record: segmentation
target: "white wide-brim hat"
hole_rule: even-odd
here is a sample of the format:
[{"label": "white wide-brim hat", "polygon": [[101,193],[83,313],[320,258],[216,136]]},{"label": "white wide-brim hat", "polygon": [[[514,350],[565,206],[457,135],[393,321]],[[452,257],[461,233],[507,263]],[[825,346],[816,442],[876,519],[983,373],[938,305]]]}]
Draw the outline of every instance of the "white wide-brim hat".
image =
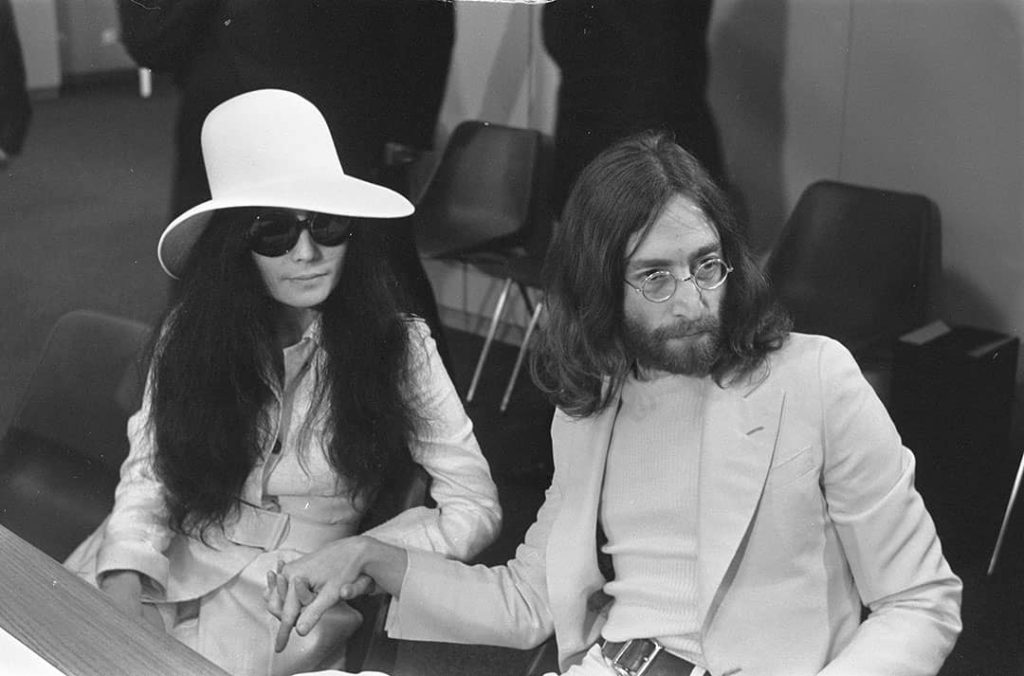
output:
[{"label": "white wide-brim hat", "polygon": [[166,227],[158,244],[158,258],[163,269],[174,278],[179,277],[192,247],[200,236],[214,211],[227,208],[246,207],[282,208],[366,218],[401,218],[413,213],[414,207],[403,195],[389,189],[344,174],[327,122],[314,105],[295,93],[276,89],[265,89],[245,93],[222,103],[210,112],[202,126],[201,143],[212,198],[182,213]]}]

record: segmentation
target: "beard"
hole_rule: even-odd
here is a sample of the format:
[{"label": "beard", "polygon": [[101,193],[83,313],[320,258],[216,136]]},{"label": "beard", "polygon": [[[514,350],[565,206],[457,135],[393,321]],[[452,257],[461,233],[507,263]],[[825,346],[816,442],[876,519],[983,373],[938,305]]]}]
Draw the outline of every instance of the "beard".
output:
[{"label": "beard", "polygon": [[641,369],[656,370],[678,375],[702,377],[709,375],[721,352],[721,327],[718,317],[708,317],[693,321],[681,321],[673,325],[651,329],[641,322],[626,316],[624,323],[624,341],[627,349]]}]

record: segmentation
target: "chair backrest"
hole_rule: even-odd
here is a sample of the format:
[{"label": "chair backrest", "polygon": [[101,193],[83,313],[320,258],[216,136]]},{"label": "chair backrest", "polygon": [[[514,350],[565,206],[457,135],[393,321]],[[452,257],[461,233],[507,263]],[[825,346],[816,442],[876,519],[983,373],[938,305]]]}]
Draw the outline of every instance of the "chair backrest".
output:
[{"label": "chair backrest", "polygon": [[467,121],[459,124],[452,133],[439,164],[418,205],[414,218],[418,251],[425,257],[443,257],[472,250],[485,243],[526,238],[530,228],[541,150],[541,136],[539,131],[477,121]]},{"label": "chair backrest", "polygon": [[41,357],[20,406],[10,427],[77,451],[118,470],[127,450],[126,418],[139,407],[145,375],[138,358],[151,330],[141,322],[87,310],[74,310],[60,317],[51,330]]},{"label": "chair backrest", "polygon": [[803,192],[767,263],[766,272],[781,301],[793,315],[795,330],[832,336],[854,352],[890,342],[903,333],[921,325],[934,316],[935,292],[941,267],[940,218],[936,205],[925,196],[846,184],[833,181],[817,181]]},{"label": "chair backrest", "polygon": [[57,560],[62,560],[105,519],[112,506],[121,463],[127,453],[126,420],[139,406],[144,377],[138,357],[150,331],[146,326],[137,322],[89,311],[74,311],[59,318],[51,331],[38,364],[13,421],[0,440],[0,523]]}]

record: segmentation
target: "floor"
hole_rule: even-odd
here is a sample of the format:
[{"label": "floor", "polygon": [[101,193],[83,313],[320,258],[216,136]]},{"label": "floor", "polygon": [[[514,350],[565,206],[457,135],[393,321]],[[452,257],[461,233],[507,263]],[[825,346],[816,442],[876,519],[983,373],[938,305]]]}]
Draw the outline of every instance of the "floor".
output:
[{"label": "floor", "polygon": [[[38,359],[46,333],[58,316],[73,308],[92,308],[152,322],[165,302],[167,285],[154,257],[155,242],[166,220],[174,104],[173,92],[159,89],[152,99],[142,100],[131,87],[110,87],[99,90],[75,92],[54,100],[36,101],[34,122],[23,155],[0,173],[0,368],[0,429],[5,427]],[[514,353],[500,346],[486,372],[479,397],[467,406],[498,483],[506,518],[501,537],[480,559],[494,565],[509,557],[533,518],[550,475],[550,444],[546,432],[552,411],[526,377],[522,378],[506,415],[496,409]],[[951,533],[951,540],[963,543],[949,553],[965,582],[963,616],[966,629],[941,674],[945,676],[1024,675],[1024,525],[1018,517],[997,574],[987,577],[984,570],[993,544],[990,531]],[[520,674],[529,654],[497,648],[402,643],[394,673],[403,676]],[[474,336],[453,332],[450,337],[455,358],[454,379],[464,392],[481,342]]]}]

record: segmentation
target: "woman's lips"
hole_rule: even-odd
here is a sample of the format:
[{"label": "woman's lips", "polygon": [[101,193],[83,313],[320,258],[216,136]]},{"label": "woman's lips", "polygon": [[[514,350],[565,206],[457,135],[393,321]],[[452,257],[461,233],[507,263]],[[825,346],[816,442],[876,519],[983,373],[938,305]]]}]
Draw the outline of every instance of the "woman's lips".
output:
[{"label": "woman's lips", "polygon": [[313,274],[294,275],[287,278],[285,278],[289,281],[300,282],[306,282],[314,280],[326,276],[327,273],[317,273]]}]

